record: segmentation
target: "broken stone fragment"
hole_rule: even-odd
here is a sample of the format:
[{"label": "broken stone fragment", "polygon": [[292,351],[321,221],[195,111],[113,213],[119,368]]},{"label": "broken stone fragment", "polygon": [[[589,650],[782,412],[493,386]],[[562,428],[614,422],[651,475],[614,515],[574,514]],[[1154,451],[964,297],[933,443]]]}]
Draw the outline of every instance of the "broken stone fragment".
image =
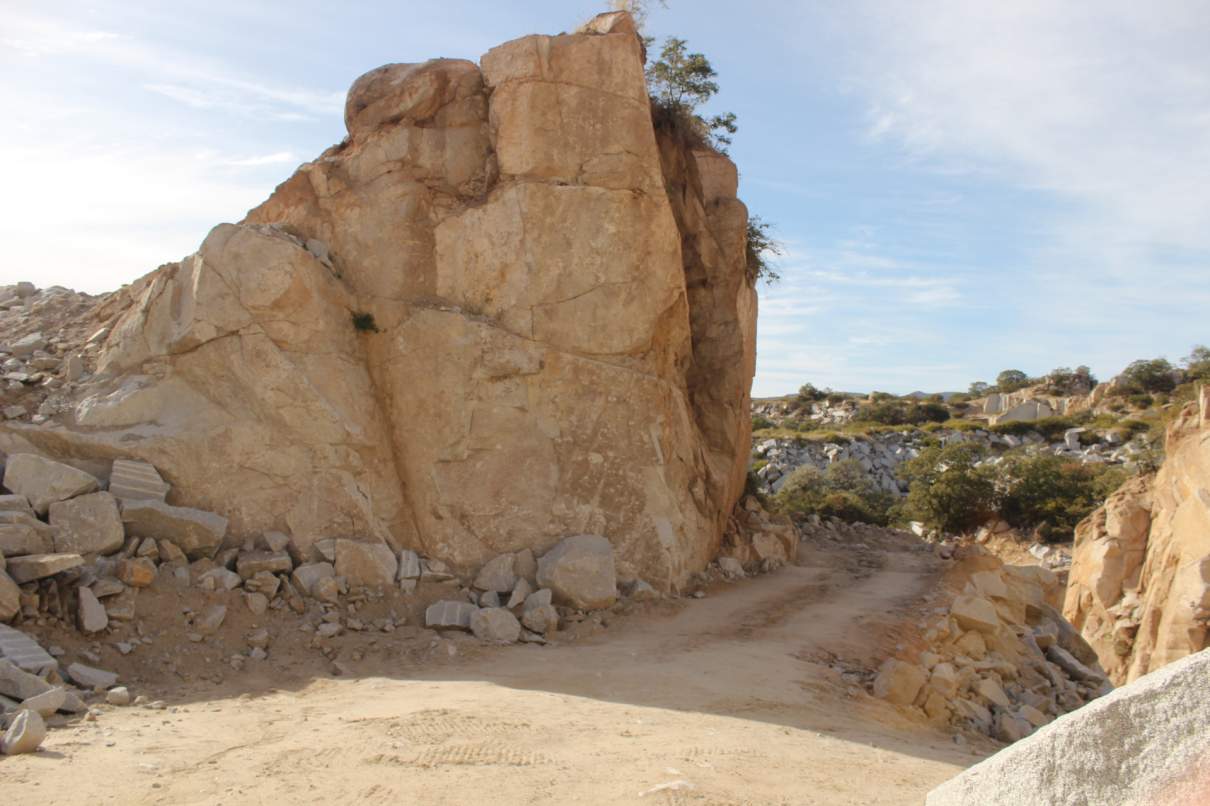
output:
[{"label": "broken stone fragment", "polygon": [[67,669],[67,675],[74,683],[84,689],[103,690],[113,687],[118,682],[118,674],[92,667],[79,663],[73,663]]},{"label": "broken stone fragment", "polygon": [[44,718],[52,715],[61,709],[67,700],[67,692],[62,688],[54,687],[46,691],[25,700],[20,704],[20,708],[34,711]]},{"label": "broken stone fragment", "polygon": [[1000,627],[1000,619],[994,606],[988,600],[974,596],[964,595],[956,598],[951,607],[951,613],[959,625],[965,630],[976,630],[986,633],[993,633]]},{"label": "broken stone fragment", "polygon": [[237,559],[236,570],[241,577],[246,580],[262,572],[275,573],[290,573],[293,569],[293,562],[288,552],[283,551],[277,552],[255,551],[241,553]]},{"label": "broken stone fragment", "polygon": [[558,612],[552,604],[536,604],[532,607],[526,607],[521,618],[525,628],[537,634],[545,636],[557,631],[559,623]]},{"label": "broken stone fragment", "polygon": [[81,586],[78,590],[78,623],[81,630],[86,633],[94,633],[106,629],[109,620],[105,609],[91,589]]},{"label": "broken stone fragment", "polygon": [[135,588],[148,587],[155,581],[157,570],[156,565],[149,559],[141,557],[124,559],[119,562],[116,569],[116,577],[127,586]]},{"label": "broken stone fragment", "polygon": [[313,595],[313,589],[318,582],[323,579],[332,579],[335,575],[335,570],[333,564],[326,562],[303,564],[292,571],[291,578],[296,588],[306,595]]},{"label": "broken stone fragment", "polygon": [[340,539],[336,541],[334,566],[336,575],[345,578],[350,586],[378,587],[385,588],[393,586],[396,579],[398,568],[398,561],[393,551],[383,543],[370,543]]},{"label": "broken stone fragment", "polygon": [[25,701],[52,690],[53,686],[41,677],[19,668],[12,660],[5,658],[0,658],[0,695],[9,697],[19,702]]},{"label": "broken stone fragment", "polygon": [[214,513],[183,507],[174,507],[157,500],[130,500],[123,502],[121,508],[122,518],[129,536],[164,539],[176,544],[192,560],[214,556],[221,545],[227,530],[227,519]]},{"label": "broken stone fragment", "polygon": [[20,611],[20,590],[5,570],[0,570],[0,622],[6,622],[12,620]]},{"label": "broken stone fragment", "polygon": [[99,490],[99,482],[94,476],[71,466],[32,454],[17,453],[8,456],[4,477],[4,486],[13,493],[24,496],[39,516],[47,515],[50,504]]},{"label": "broken stone fragment", "polygon": [[21,584],[41,579],[79,567],[84,564],[83,558],[77,554],[41,554],[16,557],[12,557],[7,560],[7,572],[14,582]]},{"label": "broken stone fragment", "polygon": [[8,729],[0,740],[0,753],[7,755],[15,755],[34,752],[40,747],[46,736],[46,726],[41,716],[36,711],[24,710],[19,712]]},{"label": "broken stone fragment", "polygon": [[515,554],[505,554],[496,557],[483,566],[474,582],[474,587],[483,591],[493,591],[497,593],[508,593],[515,587],[517,577],[515,571]]},{"label": "broken stone fragment", "polygon": [[430,628],[437,629],[451,629],[470,630],[472,614],[478,610],[475,605],[465,602],[450,600],[443,600],[430,605],[425,612],[425,625]]},{"label": "broken stone fragment", "polygon": [[96,492],[49,505],[49,523],[54,529],[54,550],[59,553],[94,554],[110,554],[122,548],[125,540],[125,531],[116,500],[109,492]]},{"label": "broken stone fragment", "polygon": [[873,692],[875,696],[897,705],[912,705],[928,677],[928,673],[919,666],[890,657],[881,666],[873,685]]},{"label": "broken stone fragment", "polygon": [[489,643],[509,644],[517,641],[520,636],[521,626],[516,617],[506,609],[495,607],[472,611],[469,621],[470,628],[475,637],[482,641]]},{"label": "broken stone fragment", "polygon": [[129,460],[115,460],[112,465],[109,487],[109,492],[122,501],[137,500],[149,500],[164,502],[171,486],[165,482],[153,466],[144,462]]}]

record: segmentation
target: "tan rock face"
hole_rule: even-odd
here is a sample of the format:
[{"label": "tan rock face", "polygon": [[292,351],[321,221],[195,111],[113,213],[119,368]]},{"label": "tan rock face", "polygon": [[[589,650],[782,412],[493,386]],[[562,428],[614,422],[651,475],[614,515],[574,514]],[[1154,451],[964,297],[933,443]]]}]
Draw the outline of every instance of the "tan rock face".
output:
[{"label": "tan rock face", "polygon": [[1210,389],[1202,387],[1197,404],[1190,404],[1168,431],[1166,459],[1156,476],[1133,480],[1122,488],[1077,528],[1064,614],[1095,649],[1100,662],[1116,683],[1126,683],[1210,645],[1210,401]]},{"label": "tan rock face", "polygon": [[349,138],[297,172],[241,224],[217,226],[194,257],[162,268],[123,292],[121,309],[70,427],[0,435],[5,451],[28,445],[52,455],[147,460],[172,484],[171,503],[213,511],[229,519],[227,545],[267,530],[287,531],[303,553],[322,538],[341,538],[415,549],[466,572],[507,551],[545,550],[571,534],[599,534],[614,544],[619,575],[674,587],[714,557],[728,516],[742,491],[750,437],[748,394],[754,369],[755,295],[745,278],[746,209],[736,198],[736,170],[724,156],[692,151],[652,125],[640,45],[628,17],[609,14],[574,35],[526,37],[493,49],[481,60],[387,65],[355,81],[345,110]]}]

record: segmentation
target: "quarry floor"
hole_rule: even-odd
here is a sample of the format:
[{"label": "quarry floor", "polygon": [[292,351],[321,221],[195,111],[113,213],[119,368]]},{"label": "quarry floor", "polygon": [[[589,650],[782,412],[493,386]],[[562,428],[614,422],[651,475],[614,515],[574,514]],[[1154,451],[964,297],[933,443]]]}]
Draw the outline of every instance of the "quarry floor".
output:
[{"label": "quarry floor", "polygon": [[388,663],[370,656],[334,678],[324,657],[299,653],[243,674],[179,685],[150,673],[142,691],[164,701],[167,709],[117,708],[50,732],[41,753],[0,760],[4,803],[221,804],[485,803],[518,804],[920,804],[930,789],[998,748],[973,736],[956,743],[949,732],[930,727],[867,694],[862,681],[874,664],[905,640],[940,571],[932,555],[907,545],[853,546],[827,542],[805,546],[797,564],[760,577],[710,587],[705,598],[659,602],[610,621],[608,629],[554,645],[483,648],[469,642],[444,642],[421,663]]}]

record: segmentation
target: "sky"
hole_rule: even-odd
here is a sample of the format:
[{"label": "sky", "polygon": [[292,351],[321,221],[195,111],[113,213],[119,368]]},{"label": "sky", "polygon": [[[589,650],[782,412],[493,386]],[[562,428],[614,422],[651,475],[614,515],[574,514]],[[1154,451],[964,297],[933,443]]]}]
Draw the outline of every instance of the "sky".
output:
[{"label": "sky", "polygon": [[[649,16],[649,34],[681,36],[713,62],[721,89],[707,112],[735,111],[740,128],[730,152],[741,172],[741,196],[784,244],[778,284],[761,287],[756,397],[790,393],[804,383],[852,391],[957,391],[1012,367],[1034,374],[1084,363],[1106,379],[1136,358],[1162,356],[1177,362],[1195,344],[1210,342],[1210,4],[1203,0],[1018,0],[1008,3],[985,0],[671,0]],[[214,224],[238,220],[303,163],[343,137],[343,93],[358,75],[381,64],[445,56],[476,59],[494,45],[529,33],[570,31],[605,5],[587,0],[392,2],[59,0],[55,3],[0,0],[0,147],[5,162],[0,200],[0,284],[25,280],[97,293],[117,287],[194,251]]]}]

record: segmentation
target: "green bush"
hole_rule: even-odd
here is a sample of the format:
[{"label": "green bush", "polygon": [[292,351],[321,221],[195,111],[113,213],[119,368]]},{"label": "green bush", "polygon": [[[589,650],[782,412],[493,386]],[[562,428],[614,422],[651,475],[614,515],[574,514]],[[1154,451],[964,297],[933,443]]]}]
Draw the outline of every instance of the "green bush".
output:
[{"label": "green bush", "polygon": [[797,401],[807,404],[821,400],[827,397],[827,393],[819,389],[810,383],[804,383],[797,392]]},{"label": "green bush", "polygon": [[1046,439],[1053,442],[1062,439],[1064,432],[1069,429],[1080,426],[1083,421],[1078,418],[1067,416],[1054,416],[1031,421],[1014,421],[991,426],[989,430],[996,434],[1006,435],[1023,436],[1032,432],[1038,433]]},{"label": "green bush", "polygon": [[1011,525],[1021,530],[1035,530],[1045,542],[1064,542],[1072,539],[1076,525],[1105,500],[1109,494],[1126,480],[1128,474],[1119,467],[1066,460],[1054,455],[1045,454],[1033,456],[1010,456],[1001,466],[1001,491],[998,504],[1000,516]]},{"label": "green bush", "polygon": [[1022,389],[1030,385],[1031,380],[1027,374],[1019,370],[1013,369],[1003,371],[997,376],[995,390],[1002,393],[1008,393]]},{"label": "green bush", "polygon": [[1118,396],[1129,396],[1172,391],[1176,385],[1173,366],[1163,358],[1133,361],[1121,374],[1112,393]]},{"label": "green bush", "polygon": [[1136,409],[1148,409],[1155,403],[1155,399],[1151,395],[1145,394],[1131,394],[1127,399],[1130,406]]},{"label": "green bush", "polygon": [[875,402],[864,404],[858,410],[856,417],[857,421],[876,423],[893,426],[904,425],[915,425],[932,422],[945,422],[951,416],[947,407],[942,404],[931,402],[915,403],[892,398],[876,398]]},{"label": "green bush", "polygon": [[754,415],[752,418],[752,427],[753,431],[758,431],[764,429],[771,428],[775,425],[772,420],[762,415]]},{"label": "green bush", "polygon": [[858,522],[886,525],[889,521],[889,513],[895,499],[893,495],[881,489],[872,481],[859,463],[852,459],[830,464],[824,473],[810,466],[800,467],[793,472],[774,498],[774,507],[785,514],[818,515],[822,517],[836,517],[848,522]]},{"label": "green bush", "polygon": [[937,446],[928,447],[915,458],[900,466],[900,477],[909,482],[909,493],[896,512],[904,520],[918,520],[930,527],[949,532],[960,532],[975,528],[984,522],[995,512],[996,487],[992,468],[985,466],[976,467],[975,463],[986,454],[983,448],[973,443],[956,443],[945,447]]},{"label": "green bush", "polygon": [[1203,345],[1197,345],[1192,348],[1190,355],[1184,359],[1186,377],[1186,381],[1210,381],[1210,348]]}]

